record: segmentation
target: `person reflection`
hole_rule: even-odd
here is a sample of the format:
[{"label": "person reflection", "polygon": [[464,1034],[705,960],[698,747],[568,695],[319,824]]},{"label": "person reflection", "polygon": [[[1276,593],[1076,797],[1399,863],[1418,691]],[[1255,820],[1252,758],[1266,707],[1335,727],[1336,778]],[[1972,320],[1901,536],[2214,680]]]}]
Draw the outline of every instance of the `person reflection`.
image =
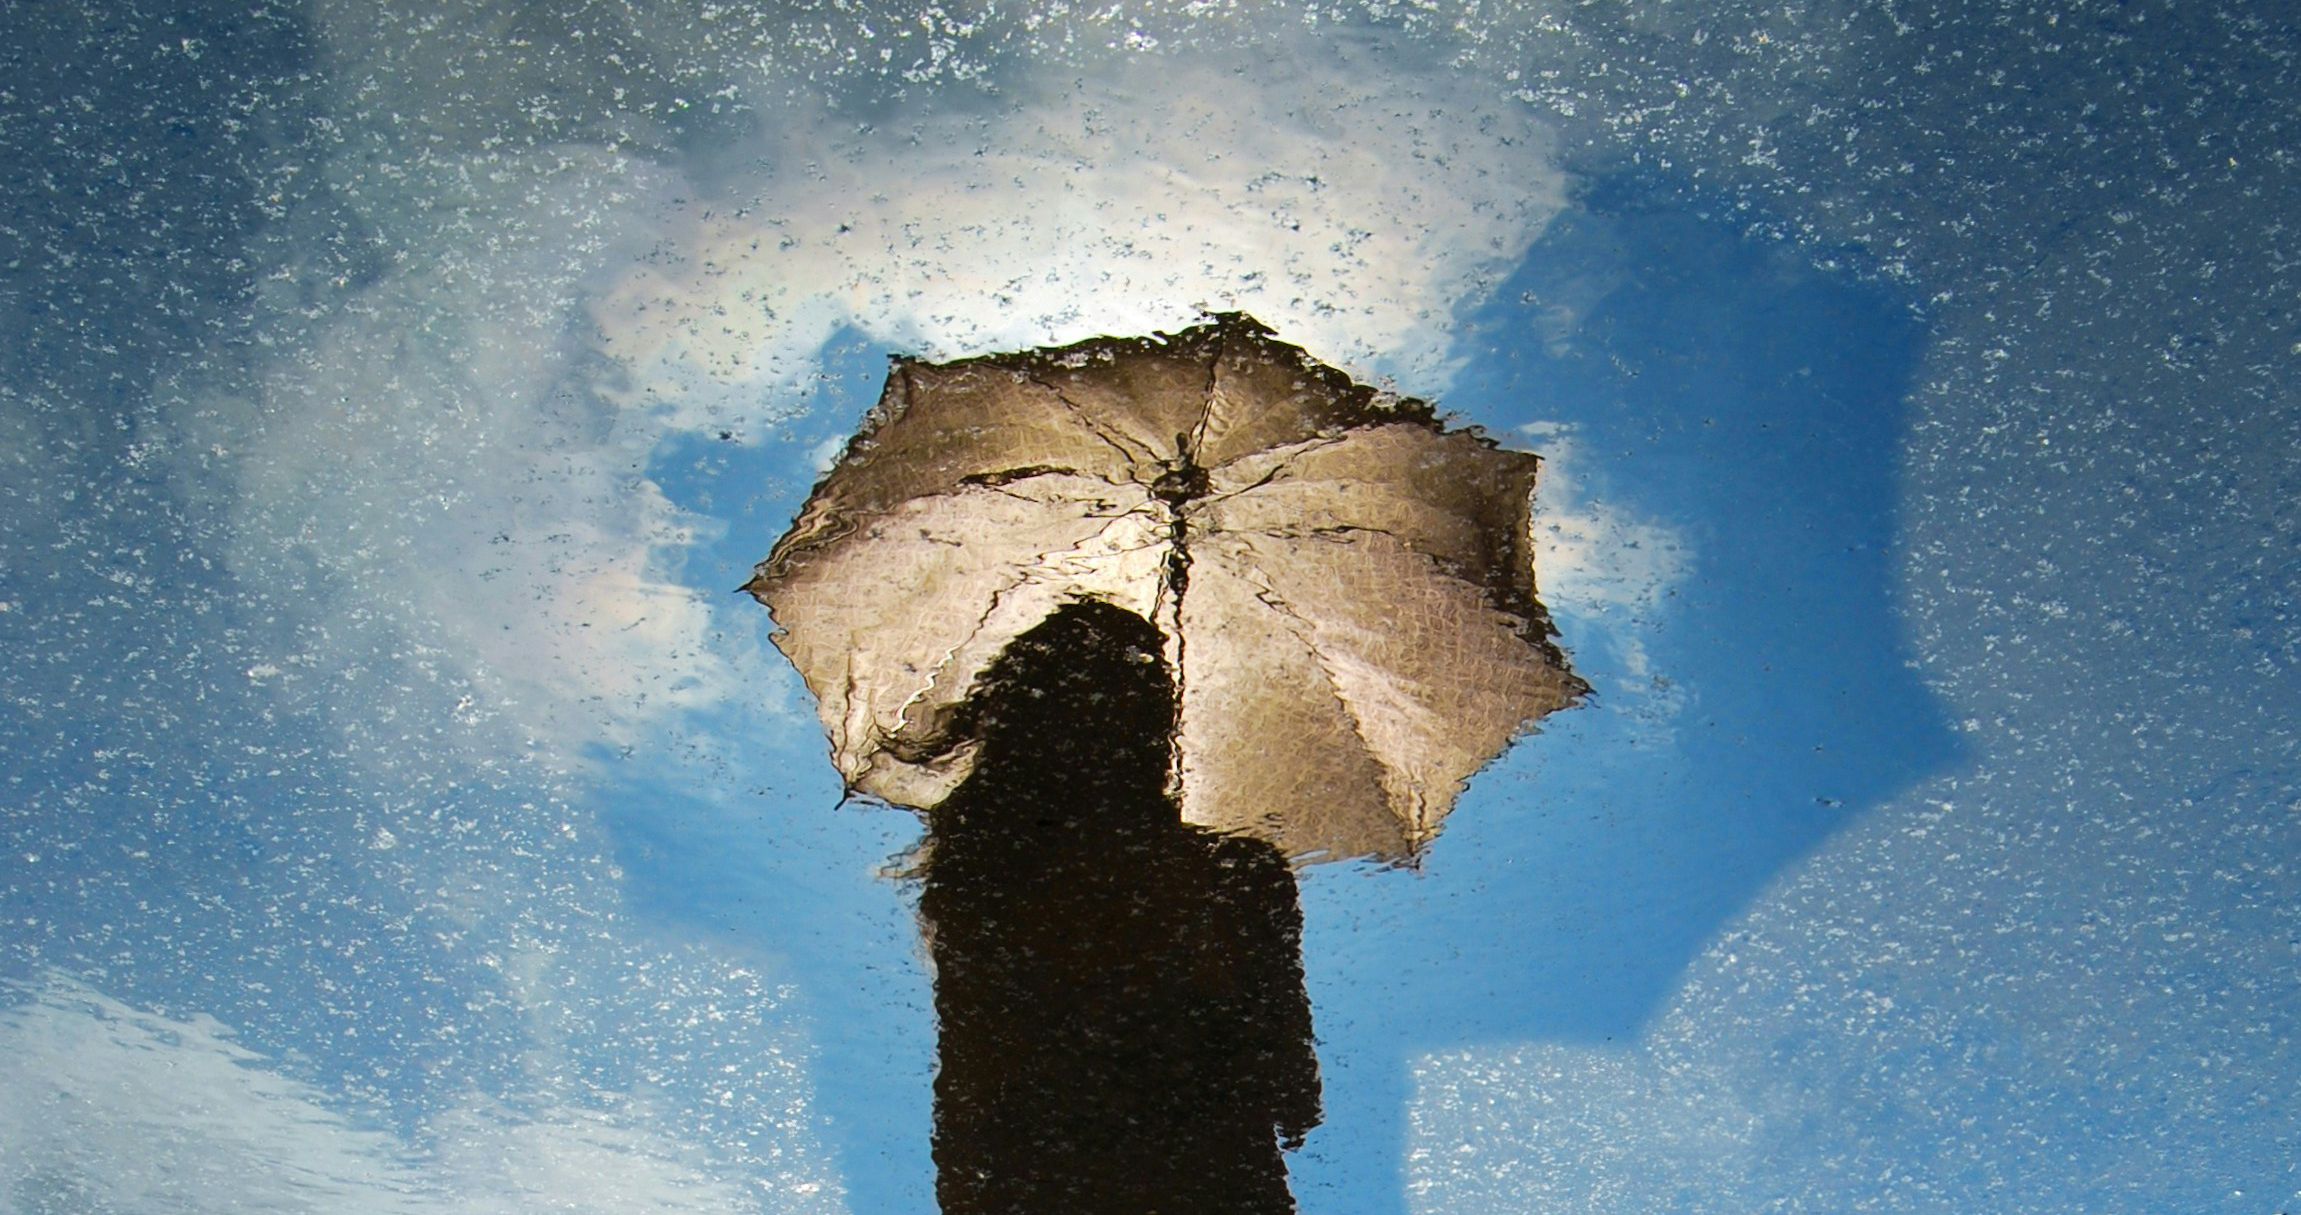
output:
[{"label": "person reflection", "polygon": [[1168,1215],[1294,1211],[1278,1141],[1294,1147],[1319,1120],[1320,1085],[1300,960],[1301,916],[1290,866],[1270,843],[1186,826],[1167,787],[1177,710],[1158,631],[1140,616],[1093,601],[1069,604],[1012,643],[981,681],[958,728],[981,744],[974,772],[932,814],[921,907],[933,959],[940,1038],[934,1105],[938,1200],[945,1215]]}]

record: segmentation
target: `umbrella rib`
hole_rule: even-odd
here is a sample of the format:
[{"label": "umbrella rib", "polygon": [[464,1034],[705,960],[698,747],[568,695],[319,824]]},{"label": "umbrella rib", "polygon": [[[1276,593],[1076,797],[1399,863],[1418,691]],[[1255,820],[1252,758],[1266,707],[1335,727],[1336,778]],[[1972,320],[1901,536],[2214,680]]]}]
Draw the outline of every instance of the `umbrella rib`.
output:
[{"label": "umbrella rib", "polygon": [[1211,418],[1220,377],[1222,358],[1228,341],[1227,336],[1218,331],[1212,356],[1210,357],[1200,415],[1191,432],[1188,450],[1177,454],[1194,465],[1198,464]]},{"label": "umbrella rib", "polygon": [[1207,497],[1204,501],[1210,503],[1219,503],[1251,492],[1269,485],[1291,470],[1296,461],[1312,452],[1344,442],[1348,435],[1312,439],[1302,443],[1252,484]]},{"label": "umbrella rib", "polygon": [[938,736],[907,742],[900,737],[908,725],[908,715],[913,706],[928,698],[949,668],[953,658],[982,635],[1005,602],[1016,590],[1032,582],[1035,575],[1046,568],[1040,561],[1010,567],[1010,575],[989,598],[989,602],[965,637],[943,651],[930,669],[928,681],[896,706],[897,729],[892,732],[873,726],[879,748],[907,762],[919,763],[950,752],[955,740]]},{"label": "umbrella rib", "polygon": [[1400,542],[1402,548],[1422,561],[1434,575],[1478,591],[1489,609],[1515,622],[1513,632],[1547,653],[1555,646],[1538,633],[1546,618],[1497,600],[1491,590],[1477,578],[1465,576],[1458,564],[1417,549],[1389,529],[1353,524],[1334,524],[1284,530],[1262,527],[1233,528],[1230,533],[1253,535],[1281,542],[1293,542],[1309,539],[1329,540],[1356,534],[1383,536]]},{"label": "umbrella rib", "polygon": [[1091,417],[1086,409],[1053,384],[1036,376],[1030,376],[1029,382],[1047,391],[1094,437],[1115,451],[1131,465],[1146,462],[1158,463],[1160,458],[1150,449],[1134,450],[1122,434],[1106,430]]},{"label": "umbrella rib", "polygon": [[[996,478],[979,474],[962,479],[961,484],[969,488],[988,490],[1020,501],[1037,503],[1042,501],[1008,487],[1013,485],[1028,482],[1042,476],[1074,476],[1098,482],[1114,489],[1138,483],[1132,482],[1119,483],[1094,473],[1071,468],[1039,466],[1031,468],[1011,471],[1022,475],[999,474]],[[1119,514],[1131,513],[1138,508],[1128,507]]]},{"label": "umbrella rib", "polygon": [[[1010,573],[990,595],[988,603],[967,635],[941,653],[931,668],[928,684],[907,697],[897,709],[898,720],[904,720],[912,706],[926,698],[944,675],[954,657],[980,637],[1016,591],[1032,584],[1063,579],[1064,571],[1049,563],[1064,553],[1043,553],[1029,562],[1008,565]],[[953,740],[937,736],[903,748],[925,757],[948,751]],[[898,736],[878,730],[880,747],[900,756]],[[1159,547],[1163,541],[1112,548],[1111,553],[1131,553]],[[1127,516],[1144,512],[1144,508],[1136,505],[1109,516],[1096,516],[1106,520],[1105,526]],[[1006,492],[1003,487],[985,486],[997,492]]]},{"label": "umbrella rib", "polygon": [[[1380,768],[1394,776],[1401,775],[1378,752],[1366,733],[1365,726],[1341,685],[1334,669],[1314,640],[1312,623],[1298,611],[1274,587],[1268,573],[1247,549],[1243,559],[1256,573],[1256,598],[1276,611],[1287,623],[1288,631],[1293,634],[1312,658],[1335,696],[1368,758]],[[1423,829],[1420,823],[1408,824],[1413,833]]]}]

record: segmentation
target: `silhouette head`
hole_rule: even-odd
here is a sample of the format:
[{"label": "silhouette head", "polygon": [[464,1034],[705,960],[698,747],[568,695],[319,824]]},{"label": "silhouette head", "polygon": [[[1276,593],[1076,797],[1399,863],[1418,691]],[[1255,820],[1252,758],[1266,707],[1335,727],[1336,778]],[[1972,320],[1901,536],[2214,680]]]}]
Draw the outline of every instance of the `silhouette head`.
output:
[{"label": "silhouette head", "polygon": [[981,678],[961,719],[961,729],[981,742],[978,774],[998,773],[1002,782],[1036,783],[1035,776],[1060,784],[1162,788],[1170,765],[1177,714],[1176,692],[1163,655],[1163,635],[1144,618],[1099,600],[1069,602],[1012,642]]}]

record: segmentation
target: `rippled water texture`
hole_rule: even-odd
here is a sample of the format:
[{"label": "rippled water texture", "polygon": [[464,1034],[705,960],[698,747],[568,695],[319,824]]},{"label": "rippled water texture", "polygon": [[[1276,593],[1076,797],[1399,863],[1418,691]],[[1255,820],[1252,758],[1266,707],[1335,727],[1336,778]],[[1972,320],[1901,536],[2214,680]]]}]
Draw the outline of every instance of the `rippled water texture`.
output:
[{"label": "rippled water texture", "polygon": [[1417,870],[1332,864],[1299,872],[1301,985],[1317,1032],[1322,1121],[1284,1164],[1306,1213],[1881,1210],[2276,1212],[2295,1208],[2301,941],[2296,326],[2296,28],[2270,5],[2072,3],[973,6],[312,3],[10,6],[0,29],[0,781],[0,1210],[736,1210],[897,1215],[934,1210],[938,972],[921,820],[843,798],[813,706],[740,585],[874,401],[891,354],[936,361],[1186,326],[1207,310],[1248,312],[1317,358],[1545,456],[1534,537],[1541,593],[1594,696],[1479,772]]}]

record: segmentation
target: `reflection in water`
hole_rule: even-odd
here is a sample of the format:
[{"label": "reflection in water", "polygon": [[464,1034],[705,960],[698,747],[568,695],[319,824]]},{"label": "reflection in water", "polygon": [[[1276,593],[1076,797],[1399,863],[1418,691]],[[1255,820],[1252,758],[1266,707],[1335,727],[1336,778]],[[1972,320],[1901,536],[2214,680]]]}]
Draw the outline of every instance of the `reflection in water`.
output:
[{"label": "reflection in water", "polygon": [[922,909],[932,941],[941,1046],[934,1105],[938,1193],[944,1213],[1292,1212],[1278,1138],[1295,1143],[1319,1120],[1319,1082],[1299,953],[1301,922],[1291,870],[1272,844],[1183,825],[1167,785],[1176,700],[1155,629],[1140,617],[1099,602],[1069,604],[1013,643],[980,683],[965,727],[983,746],[975,772],[935,812]]}]

